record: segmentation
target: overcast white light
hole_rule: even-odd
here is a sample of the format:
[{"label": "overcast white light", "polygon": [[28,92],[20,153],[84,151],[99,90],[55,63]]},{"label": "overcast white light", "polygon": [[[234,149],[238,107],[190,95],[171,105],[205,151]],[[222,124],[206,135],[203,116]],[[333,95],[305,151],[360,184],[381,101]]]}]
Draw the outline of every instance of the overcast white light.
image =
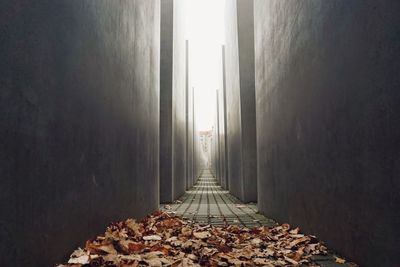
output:
[{"label": "overcast white light", "polygon": [[208,130],[212,127],[215,113],[216,89],[221,89],[222,83],[222,66],[221,45],[225,42],[224,29],[224,16],[225,0],[189,0],[185,2],[186,15],[185,20],[185,33],[186,37],[189,41],[189,61],[190,83],[195,90],[196,120],[199,130]]}]

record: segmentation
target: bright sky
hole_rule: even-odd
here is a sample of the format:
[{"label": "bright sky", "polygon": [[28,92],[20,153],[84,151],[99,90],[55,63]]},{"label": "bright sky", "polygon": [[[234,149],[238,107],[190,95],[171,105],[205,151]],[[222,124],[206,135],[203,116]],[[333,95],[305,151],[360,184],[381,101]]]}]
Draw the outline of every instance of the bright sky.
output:
[{"label": "bright sky", "polygon": [[189,66],[191,86],[195,88],[195,100],[198,130],[210,130],[213,124],[215,113],[216,89],[222,90],[222,64],[221,45],[225,42],[224,29],[224,16],[225,0],[185,0],[186,15],[185,22],[186,27],[185,31],[186,37],[189,41]]}]

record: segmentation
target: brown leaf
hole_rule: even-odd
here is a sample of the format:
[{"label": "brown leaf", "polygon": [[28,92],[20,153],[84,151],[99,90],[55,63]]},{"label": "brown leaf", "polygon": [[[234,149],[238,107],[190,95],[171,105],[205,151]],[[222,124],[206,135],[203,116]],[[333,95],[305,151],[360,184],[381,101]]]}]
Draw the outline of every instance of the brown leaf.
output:
[{"label": "brown leaf", "polygon": [[79,248],[72,253],[68,262],[70,264],[88,264],[90,260],[89,252],[85,251],[80,248]]},{"label": "brown leaf", "polygon": [[129,251],[133,252],[135,252],[133,253],[142,251],[145,247],[145,245],[141,243],[131,242],[129,243],[128,244]]},{"label": "brown leaf", "polygon": [[97,244],[93,242],[89,241],[86,244],[86,248],[90,253],[95,254],[103,254],[101,255],[108,254],[115,254],[119,253],[117,252],[112,244]]},{"label": "brown leaf", "polygon": [[296,239],[289,243],[289,245],[287,247],[291,249],[292,248],[296,246],[309,240],[309,237],[303,237]]},{"label": "brown leaf", "polygon": [[199,239],[205,239],[211,236],[210,232],[206,231],[201,231],[203,232],[193,232],[193,236]]},{"label": "brown leaf", "polygon": [[275,266],[271,263],[271,261],[270,260],[263,258],[255,258],[253,261],[253,262],[255,265],[271,267]]},{"label": "brown leaf", "polygon": [[149,235],[147,236],[143,236],[143,240],[148,241],[158,241],[162,239],[159,235]]},{"label": "brown leaf", "polygon": [[[95,239],[87,241],[85,249],[78,249],[70,256],[70,265],[59,265],[59,267],[79,267],[85,264],[102,267],[109,266],[131,267],[146,266],[170,266],[175,267],[182,266],[197,267],[201,265],[210,267],[227,266],[286,266],[301,265],[314,266],[310,259],[312,255],[326,255],[327,248],[314,237],[301,234],[299,228],[291,229],[289,224],[276,225],[272,227],[259,227],[251,229],[237,225],[221,226],[201,225],[164,212],[157,212],[145,218],[139,222],[129,219],[124,222],[112,223],[106,230],[104,235],[100,235]],[[337,262],[341,263],[344,259],[336,257]]]},{"label": "brown leaf", "polygon": [[182,235],[188,237],[190,237],[192,235],[192,231],[190,227],[183,227],[181,230]]},{"label": "brown leaf", "polygon": [[343,264],[347,261],[345,259],[335,256],[335,262],[341,264]]},{"label": "brown leaf", "polygon": [[297,261],[285,256],[284,259],[288,262],[295,265],[298,265],[298,261]]},{"label": "brown leaf", "polygon": [[163,246],[165,245],[156,244],[158,245],[156,245],[152,247],[151,247],[150,251],[157,251],[161,252],[165,255],[168,255],[170,251],[171,247],[167,245]]}]

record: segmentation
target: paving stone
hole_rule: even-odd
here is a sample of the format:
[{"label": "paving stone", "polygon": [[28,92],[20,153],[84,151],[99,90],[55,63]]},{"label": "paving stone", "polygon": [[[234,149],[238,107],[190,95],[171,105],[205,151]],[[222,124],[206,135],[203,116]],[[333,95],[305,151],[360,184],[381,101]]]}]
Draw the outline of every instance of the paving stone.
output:
[{"label": "paving stone", "polygon": [[[161,209],[169,211],[195,222],[202,224],[223,225],[226,223],[240,225],[248,227],[266,226],[269,227],[276,225],[275,221],[262,215],[258,211],[256,203],[245,204],[225,190],[220,187],[215,179],[208,170],[205,170],[199,178],[196,184],[181,197],[178,202],[162,206]],[[337,267],[350,266],[347,264],[337,264],[333,255],[330,254],[326,256],[313,256],[313,261],[317,263],[322,267]],[[167,205],[168,209],[164,209]]]},{"label": "paving stone", "polygon": [[169,211],[197,222],[206,223],[211,223],[214,225],[224,225],[226,221],[230,224],[236,224],[250,227],[263,225],[270,226],[276,223],[272,220],[267,218],[257,213],[257,207],[255,203],[252,203],[248,205],[244,204],[219,186],[216,180],[212,175],[209,170],[205,170],[195,185],[182,196],[177,203],[169,204]]}]

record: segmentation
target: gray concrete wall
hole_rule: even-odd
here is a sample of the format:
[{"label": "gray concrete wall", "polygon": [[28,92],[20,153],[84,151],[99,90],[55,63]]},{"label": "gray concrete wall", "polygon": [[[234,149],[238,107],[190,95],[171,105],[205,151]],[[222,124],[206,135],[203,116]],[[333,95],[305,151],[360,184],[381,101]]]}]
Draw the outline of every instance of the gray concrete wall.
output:
[{"label": "gray concrete wall", "polygon": [[173,146],[173,168],[172,175],[174,180],[173,187],[173,198],[175,199],[184,194],[186,187],[187,150],[186,119],[186,75],[185,68],[186,64],[185,59],[185,41],[184,30],[184,0],[174,0],[174,20],[173,30],[174,34],[173,39],[174,44],[173,47],[173,104],[172,108],[173,120],[172,119],[173,127]]},{"label": "gray concrete wall", "polygon": [[[200,137],[197,125],[196,120],[194,120],[194,126],[193,124],[194,130],[194,171],[193,184],[195,184],[202,170],[205,168],[202,156],[202,150],[200,141]],[[194,111],[196,114],[196,100],[194,100]]]},{"label": "gray concrete wall", "polygon": [[211,166],[210,170],[212,174],[217,180],[219,179],[218,174],[219,169],[218,168],[219,157],[217,148],[218,144],[217,141],[218,143],[217,131],[215,125],[214,125],[212,130],[212,134],[210,138],[210,148],[209,146],[210,152]]},{"label": "gray concrete wall", "polygon": [[280,221],[300,226],[304,232],[315,234],[333,249],[363,266],[399,266],[400,238],[400,179],[400,104],[400,1],[377,1],[353,0],[324,1],[256,0],[254,8],[255,13],[256,83],[259,194],[258,201],[260,210],[267,215]]},{"label": "gray concrete wall", "polygon": [[161,201],[165,203],[172,201],[184,194],[185,190],[191,188],[194,182],[195,173],[194,138],[194,99],[193,90],[190,84],[189,76],[189,54],[190,44],[185,38],[184,34],[185,20],[184,21],[185,4],[183,0],[178,1],[166,1],[162,2],[161,11],[161,100],[161,147],[162,149],[160,157]]},{"label": "gray concrete wall", "polygon": [[184,194],[185,190],[192,187],[198,175],[200,163],[198,161],[200,156],[196,154],[196,146],[200,146],[196,141],[195,122],[195,107],[194,109],[195,102],[193,89],[190,80],[190,60],[189,56],[190,42],[185,39],[185,1],[181,0],[162,2],[161,23],[161,97],[165,96],[165,98],[161,98],[161,148],[165,149],[160,156],[161,185],[160,189],[162,202],[171,202]]},{"label": "gray concrete wall", "polygon": [[218,90],[216,90],[215,93],[215,98],[213,99],[215,102],[215,110],[213,126],[213,151],[212,151],[214,159],[213,172],[212,172],[216,179],[219,184],[221,184],[222,180],[221,179],[221,168],[220,141],[219,125],[218,102]]},{"label": "gray concrete wall", "polygon": [[194,99],[194,93],[193,89],[190,85],[189,72],[190,71],[189,64],[189,54],[190,44],[188,40],[184,43],[186,44],[185,51],[185,83],[186,97],[187,95],[186,102],[186,122],[187,144],[186,142],[187,150],[187,158],[186,163],[187,161],[186,185],[186,189],[190,189],[193,185],[194,169],[194,134],[193,130],[194,122],[194,105],[193,107]]},{"label": "gray concrete wall", "polygon": [[103,231],[110,222],[130,217],[141,217],[158,208],[159,96],[159,50],[160,34],[159,1],[109,1],[105,0],[87,1],[78,0],[56,1],[15,1],[1,1],[0,8],[0,111],[2,115],[0,119],[0,266],[51,266],[65,260],[71,250],[84,244],[85,240]]},{"label": "gray concrete wall", "polygon": [[222,54],[221,61],[222,65],[221,82],[222,82],[221,86],[222,90],[221,90],[219,99],[220,103],[219,111],[221,120],[220,126],[221,144],[222,149],[221,151],[221,155],[224,173],[223,178],[221,185],[224,189],[229,190],[229,183],[228,160],[228,146],[227,123],[227,105],[226,94],[227,96],[226,89],[226,63],[225,48],[224,44],[222,47]]},{"label": "gray concrete wall", "polygon": [[161,26],[160,55],[160,199],[161,203],[170,203],[174,200],[173,191],[173,180],[172,169],[173,157],[172,134],[172,115],[173,93],[173,13],[174,9],[173,4],[173,0],[163,0],[161,3]]},{"label": "gray concrete wall", "polygon": [[196,105],[197,101],[195,97],[194,99],[193,107],[194,111],[193,128],[194,149],[194,171],[193,184],[195,184],[202,171],[205,167],[204,162],[204,160],[202,156],[202,150],[200,140],[200,133],[195,119],[197,115],[195,114],[199,111],[196,109]]},{"label": "gray concrete wall", "polygon": [[[213,119],[212,131],[213,139],[213,148],[212,152],[213,156],[213,168],[212,173],[213,175],[216,179],[218,183],[220,182],[219,179],[219,163],[218,142],[218,138],[219,138],[218,134],[217,113],[215,113]],[[215,107],[217,106],[216,101],[217,103],[216,95],[217,94],[215,94],[213,99]]]},{"label": "gray concrete wall", "polygon": [[257,165],[256,132],[255,94],[254,49],[254,25],[253,0],[237,0],[237,20],[238,38],[240,82],[240,107],[242,139],[242,157],[243,201],[248,202],[257,200]]},{"label": "gray concrete wall", "polygon": [[237,22],[237,8],[236,1],[226,1],[226,13],[225,17],[226,33],[225,59],[226,67],[226,90],[227,112],[226,116],[227,120],[227,128],[228,166],[228,179],[229,189],[232,194],[241,199],[243,198],[242,167],[241,129],[240,108],[240,85],[239,70],[238,47]]},{"label": "gray concrete wall", "polygon": [[225,56],[227,117],[227,136],[229,191],[244,202],[255,201],[257,198],[257,172],[256,141],[255,113],[254,62],[253,8],[253,1],[249,0],[226,1],[226,41]]},{"label": "gray concrete wall", "polygon": [[226,167],[225,156],[225,138],[224,115],[224,109],[223,94],[223,90],[219,89],[221,90],[217,90],[217,110],[216,108],[217,114],[216,113],[217,123],[216,121],[217,127],[215,128],[219,131],[217,133],[218,139],[218,156],[219,160],[218,163],[219,173],[218,171],[220,185],[224,188],[226,188],[226,170],[225,165]]}]

